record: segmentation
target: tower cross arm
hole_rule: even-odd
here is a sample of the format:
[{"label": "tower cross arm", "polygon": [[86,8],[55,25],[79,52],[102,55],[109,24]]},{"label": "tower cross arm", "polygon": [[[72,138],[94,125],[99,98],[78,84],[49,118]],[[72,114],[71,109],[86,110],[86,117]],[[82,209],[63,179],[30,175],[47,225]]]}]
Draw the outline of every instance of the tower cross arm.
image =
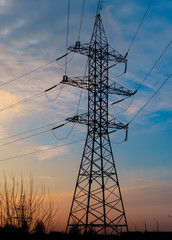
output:
[{"label": "tower cross arm", "polygon": [[[125,124],[115,118],[111,118],[111,119],[103,123],[104,127],[105,127],[106,124],[107,128],[109,128],[113,130],[108,133],[114,132],[118,130],[119,130],[123,129],[128,130],[128,124]],[[88,113],[82,113],[84,114],[75,115],[72,117],[70,117],[66,119],[65,120],[69,122],[78,123],[86,125],[93,125],[95,123],[94,120],[88,119]],[[96,125],[98,125],[103,124],[101,123],[97,121],[96,120]],[[105,133],[106,134],[107,134],[106,130]]]},{"label": "tower cross arm", "polygon": [[119,119],[113,118],[109,120],[108,123],[108,127],[112,129],[114,129],[114,131],[124,129],[128,129],[128,124],[125,124],[118,120]]},{"label": "tower cross arm", "polygon": [[90,84],[89,86],[88,78],[87,76],[75,77],[69,77],[66,75],[63,76],[63,81],[62,79],[61,83],[76,87],[88,90],[90,89]]},{"label": "tower cross arm", "polygon": [[111,61],[116,62],[120,62],[118,63],[122,62],[126,64],[127,63],[127,59],[120,54],[118,53],[114,50],[113,51],[108,53],[108,60]]},{"label": "tower cross arm", "polygon": [[120,95],[128,96],[129,97],[135,94],[136,93],[129,90],[121,85],[115,82],[113,83],[110,85],[109,84],[108,90],[109,94],[113,94]]},{"label": "tower cross arm", "polygon": [[128,125],[130,124],[125,124],[114,118],[113,118],[109,121],[108,126],[108,128],[112,130],[107,132],[110,134],[113,133],[119,130],[123,130],[121,129],[125,130],[126,134],[125,132],[125,137],[124,141],[127,141],[128,137]]},{"label": "tower cross arm", "polygon": [[71,46],[67,49],[70,50],[72,52],[81,54],[87,56],[89,56],[89,43],[82,44],[78,41],[77,41],[74,46]]},{"label": "tower cross arm", "polygon": [[123,56],[115,50],[113,48],[112,50],[108,52],[108,60],[111,61],[120,62],[118,63],[122,62],[126,64],[127,62],[127,58],[126,60],[127,55]]},{"label": "tower cross arm", "polygon": [[88,125],[88,113],[83,113],[83,114],[72,116],[74,117],[70,117],[64,120],[66,120],[66,121],[75,123],[76,122],[81,124]]}]

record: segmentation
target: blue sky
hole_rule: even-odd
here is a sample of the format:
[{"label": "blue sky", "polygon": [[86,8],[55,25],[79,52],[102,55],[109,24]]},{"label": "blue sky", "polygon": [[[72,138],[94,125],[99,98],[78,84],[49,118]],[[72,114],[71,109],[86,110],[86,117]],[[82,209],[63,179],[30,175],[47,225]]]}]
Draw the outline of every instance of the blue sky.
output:
[{"label": "blue sky", "polygon": [[[112,144],[130,228],[133,229],[133,222],[137,224],[138,229],[143,230],[142,220],[147,219],[149,230],[155,230],[156,225],[152,218],[158,218],[161,230],[169,230],[171,226],[171,220],[167,216],[172,213],[172,143],[171,139],[172,127],[172,100],[171,95],[172,83],[171,78],[160,91],[130,125],[128,141],[122,144]],[[31,70],[55,59],[65,53],[66,39],[67,5],[68,1],[42,0],[0,0],[0,85]],[[2,162],[0,173],[3,179],[3,171],[8,177],[13,173],[19,177],[21,173],[28,179],[31,172],[37,184],[45,184],[59,205],[59,213],[61,217],[61,228],[65,223],[71,201],[84,143],[84,141],[76,145],[66,146],[50,151]],[[123,70],[123,66],[111,69],[110,77],[119,83],[134,91],[149,71],[172,38],[171,28],[172,20],[172,1],[153,0],[147,15],[130,51],[128,57],[128,69],[126,74],[119,78],[115,78]],[[0,134],[2,138],[67,118],[75,114],[81,90],[67,86],[63,88],[61,93],[56,101],[49,101],[45,96],[7,110],[0,112],[1,116]],[[109,43],[112,47],[122,54],[126,53],[148,5],[149,1],[136,0],[110,1],[104,1],[101,14]],[[54,63],[45,68],[0,88],[0,109],[22,100],[46,89],[60,82],[64,73],[64,67]],[[127,123],[132,117],[143,105],[169,75],[171,71],[171,62],[172,44],[166,52],[144,83],[134,98],[132,103],[128,110],[124,111],[130,103],[130,99],[110,108],[110,114]],[[1,159],[35,151],[85,138],[86,134],[86,127],[76,125],[68,138],[62,141],[55,138],[51,131],[33,138],[24,140],[1,148]],[[97,1],[86,0],[80,39],[81,43],[89,42],[94,22],[97,5]],[[77,39],[81,14],[82,1],[71,0],[69,35],[69,45],[74,45]],[[75,54],[67,67],[67,75],[72,76],[80,76],[84,75],[86,61],[85,57]],[[87,112],[87,93],[83,91],[79,113]],[[55,131],[57,137],[65,137],[71,128],[71,124]],[[123,132],[111,135],[112,141],[117,143],[124,139]],[[59,89],[47,95],[52,99],[57,96]],[[116,100],[116,96],[110,96],[111,103]],[[64,64],[64,59],[58,63]]]}]

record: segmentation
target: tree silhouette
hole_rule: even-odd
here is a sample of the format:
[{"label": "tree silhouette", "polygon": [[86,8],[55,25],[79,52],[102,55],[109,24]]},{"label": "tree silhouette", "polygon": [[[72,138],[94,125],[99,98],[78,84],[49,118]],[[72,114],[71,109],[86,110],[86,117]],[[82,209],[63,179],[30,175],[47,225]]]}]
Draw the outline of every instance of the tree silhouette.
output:
[{"label": "tree silhouette", "polygon": [[30,179],[29,187],[24,186],[24,180],[22,176],[19,183],[13,175],[11,178],[11,184],[7,183],[6,175],[4,178],[4,186],[1,187],[0,192],[0,216],[1,214],[0,223],[0,227],[14,227],[22,229],[25,232],[33,232],[37,231],[44,233],[53,230],[55,224],[54,220],[57,210],[54,210],[54,205],[49,193],[48,196],[48,201],[46,198],[45,189],[46,188],[42,186],[38,192],[38,187],[34,189],[33,179],[31,176]]}]

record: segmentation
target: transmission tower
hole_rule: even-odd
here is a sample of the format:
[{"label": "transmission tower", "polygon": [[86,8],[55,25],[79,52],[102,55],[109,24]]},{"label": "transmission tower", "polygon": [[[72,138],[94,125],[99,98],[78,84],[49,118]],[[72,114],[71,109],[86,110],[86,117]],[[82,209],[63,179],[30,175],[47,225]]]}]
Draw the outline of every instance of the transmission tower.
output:
[{"label": "transmission tower", "polygon": [[[75,122],[87,125],[87,136],[78,175],[75,189],[67,225],[67,232],[71,232],[73,228],[81,233],[86,233],[93,232],[107,235],[108,234],[119,234],[123,231],[127,231],[128,229],[126,217],[123,202],[113,155],[109,135],[109,133],[114,132],[121,129],[125,129],[127,133],[128,126],[114,118],[109,116],[108,109],[108,95],[113,94],[127,96],[134,95],[131,91],[116,83],[109,85],[108,80],[108,69],[116,63],[124,63],[126,67],[127,59],[110,47],[109,46],[99,12],[96,17],[92,35],[90,43],[82,44],[78,41],[74,46],[69,47],[70,51],[84,55],[88,57],[88,76],[78,77],[68,77],[67,75],[63,76],[62,83],[87,90],[88,92],[88,112],[83,114],[77,115],[67,119],[66,120],[70,122]],[[108,66],[111,61],[112,65]]]}]

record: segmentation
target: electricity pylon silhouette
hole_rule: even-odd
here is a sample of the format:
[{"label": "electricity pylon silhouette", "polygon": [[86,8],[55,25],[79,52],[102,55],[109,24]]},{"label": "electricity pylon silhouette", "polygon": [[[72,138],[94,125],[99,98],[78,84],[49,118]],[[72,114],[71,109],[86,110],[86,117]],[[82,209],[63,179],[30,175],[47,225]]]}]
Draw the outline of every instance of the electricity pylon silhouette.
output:
[{"label": "electricity pylon silhouette", "polygon": [[[113,94],[127,96],[134,95],[131,91],[116,83],[109,85],[108,80],[108,69],[114,65],[114,63],[122,63],[127,64],[127,59],[109,47],[102,22],[100,14],[97,14],[90,43],[80,44],[80,42],[76,42],[75,46],[69,47],[69,50],[78,53],[88,56],[88,76],[78,77],[73,77],[63,76],[62,83],[88,90],[88,113],[77,115],[67,119],[66,120],[70,122],[76,122],[87,125],[87,135],[84,149],[82,157],[73,198],[66,231],[70,232],[72,228],[82,233],[86,233],[93,232],[107,235],[108,234],[119,234],[123,231],[127,231],[128,229],[126,217],[120,188],[112,150],[109,135],[110,132],[114,132],[121,129],[125,129],[127,133],[128,126],[114,118],[109,116],[108,109],[108,95]],[[111,66],[109,66],[109,62],[113,62]]]}]

